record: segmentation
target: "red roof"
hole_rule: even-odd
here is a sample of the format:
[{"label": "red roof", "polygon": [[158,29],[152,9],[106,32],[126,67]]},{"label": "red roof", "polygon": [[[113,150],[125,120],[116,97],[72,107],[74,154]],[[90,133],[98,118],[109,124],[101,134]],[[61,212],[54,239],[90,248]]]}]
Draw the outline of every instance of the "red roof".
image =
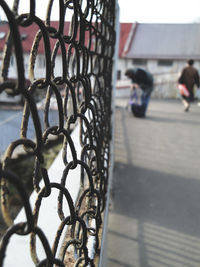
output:
[{"label": "red roof", "polygon": [[125,44],[129,35],[132,25],[132,23],[120,23],[120,33],[119,48],[119,57],[123,56],[122,55],[122,53],[124,49]]},{"label": "red roof", "polygon": [[[30,53],[30,51],[32,47],[35,36],[39,29],[38,25],[35,23],[28,27],[19,27],[20,35],[21,33],[22,38],[24,37],[23,41],[22,42],[23,49],[25,53]],[[0,51],[4,51],[3,50],[5,44],[6,36],[4,36],[5,37],[1,39],[1,33],[3,35],[2,33],[7,33],[9,29],[9,25],[7,23],[5,24],[0,24]],[[44,44],[42,38],[38,49],[38,53],[44,54]],[[52,51],[57,40],[56,38],[50,38],[51,51]],[[59,22],[57,21],[52,21],[51,23],[51,27],[58,29],[59,25]],[[67,36],[68,34],[70,22],[65,22],[64,33],[65,31]],[[60,51],[57,52],[60,53]]]},{"label": "red roof", "polygon": [[[22,41],[23,49],[25,53],[30,53],[33,43],[36,34],[39,29],[38,25],[34,23],[28,27],[19,27],[19,31],[20,31],[22,38],[24,35],[24,40]],[[123,50],[130,32],[131,31],[132,23],[120,23],[120,32],[119,51],[119,55],[121,58]],[[5,24],[1,23],[0,26],[0,51],[2,52],[4,48],[6,37],[5,35],[4,38],[1,38],[2,35],[3,37],[3,33],[7,33],[9,29],[9,26],[6,22]],[[41,38],[40,44],[38,49],[38,53],[43,54],[44,52],[44,48],[43,41]],[[64,32],[65,32],[67,36],[69,34],[69,30],[70,22],[65,22]],[[50,38],[51,51],[53,51],[54,46],[57,40],[56,38]],[[51,27],[58,29],[59,27],[59,21],[51,21]],[[89,37],[89,33],[87,31],[86,35],[86,39],[90,38]],[[58,51],[59,55],[61,53],[60,48]]]}]

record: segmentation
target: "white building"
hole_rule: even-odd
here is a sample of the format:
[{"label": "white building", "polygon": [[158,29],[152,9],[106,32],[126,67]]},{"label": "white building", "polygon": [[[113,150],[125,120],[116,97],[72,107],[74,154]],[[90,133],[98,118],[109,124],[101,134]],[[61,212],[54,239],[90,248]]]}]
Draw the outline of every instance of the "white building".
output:
[{"label": "white building", "polygon": [[[118,67],[118,87],[126,85],[130,83],[126,78],[124,74],[127,68],[141,67],[149,71],[154,74],[155,86],[154,95],[161,97],[178,97],[177,87],[176,87],[178,78],[183,67],[185,66],[188,59],[192,58],[195,62],[194,66],[200,71],[200,24],[167,24],[127,23],[120,23],[120,30],[119,54]],[[28,72],[30,60],[30,54],[34,41],[35,36],[39,29],[35,23],[28,27],[20,27],[20,31],[24,53],[24,62],[25,76],[28,82],[30,78]],[[45,51],[43,41],[41,39],[38,49],[34,72],[35,78],[45,77],[46,68]],[[9,30],[8,23],[0,23],[0,63],[2,68],[2,56],[5,45],[7,34]],[[17,78],[17,71],[14,51],[11,57],[8,78],[12,80]],[[60,48],[56,55],[55,76],[62,76],[62,56]],[[56,39],[49,37],[52,53],[55,46]],[[59,21],[53,21],[50,26],[58,30],[59,26]],[[8,99],[7,94],[0,93],[0,102]],[[67,36],[69,33],[69,22],[65,22],[65,30]],[[9,97],[9,102],[13,99]]]},{"label": "white building", "polygon": [[[27,27],[19,27],[20,31],[22,43],[24,60],[25,77],[27,81],[28,85],[31,78],[29,74],[30,54],[34,41],[36,35],[39,29],[36,24],[32,24],[31,26]],[[34,71],[34,76],[37,80],[37,78],[45,78],[46,68],[45,49],[43,39],[41,39],[37,52],[37,54]],[[0,27],[0,77],[2,77],[3,55],[5,47],[7,36],[8,31],[9,33],[9,24],[0,22]],[[14,48],[12,50],[12,54],[10,58],[10,65],[8,70],[8,74],[6,80],[13,80],[17,79],[17,72],[15,55]],[[62,76],[62,58],[61,51],[59,48],[58,50],[55,63],[55,76]],[[4,92],[0,94],[0,102],[8,102],[6,101],[12,102],[19,101],[19,97],[10,97]],[[56,39],[50,37],[49,40],[50,40],[51,52],[52,53],[56,43]],[[58,29],[59,25],[58,21],[51,22],[51,27]],[[66,35],[68,34],[69,26],[69,22],[66,22],[65,25]]]},{"label": "white building", "polygon": [[124,83],[125,76],[124,75],[125,70],[129,68],[140,67],[145,69],[154,74],[155,86],[154,95],[161,97],[177,97],[178,93],[177,87],[177,81],[181,71],[186,64],[188,59],[193,59],[195,62],[194,66],[200,71],[200,24],[169,24],[125,23],[121,23],[120,38],[119,60],[118,65],[118,77],[120,81],[118,81],[119,86]]}]

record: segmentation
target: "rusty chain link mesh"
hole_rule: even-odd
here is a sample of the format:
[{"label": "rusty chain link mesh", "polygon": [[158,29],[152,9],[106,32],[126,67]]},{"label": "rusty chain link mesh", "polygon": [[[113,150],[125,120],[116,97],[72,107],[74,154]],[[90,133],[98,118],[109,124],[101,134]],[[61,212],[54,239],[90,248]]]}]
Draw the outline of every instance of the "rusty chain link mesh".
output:
[{"label": "rusty chain link mesh", "polygon": [[[87,243],[89,236],[94,236],[96,240],[95,245],[96,254],[100,248],[99,232],[102,224],[102,217],[105,205],[109,167],[111,128],[112,67],[115,41],[115,0],[59,0],[59,20],[57,29],[51,25],[51,17],[54,0],[49,0],[46,7],[46,18],[44,22],[35,14],[36,1],[30,0],[30,12],[18,15],[18,7],[20,0],[14,2],[12,11],[5,1],[1,0],[0,5],[7,17],[9,28],[4,51],[1,69],[0,94],[5,91],[9,94],[22,96],[25,104],[19,132],[19,138],[9,145],[0,166],[1,182],[1,204],[3,217],[9,227],[2,238],[0,250],[0,266],[3,266],[4,259],[10,239],[15,234],[23,236],[29,234],[31,243],[31,254],[33,262],[38,266],[66,266],[66,262],[71,262],[76,266],[95,266],[94,261],[88,255]],[[35,162],[32,168],[32,173],[34,188],[37,193],[34,210],[30,207],[29,198],[19,176],[9,170],[9,163],[17,147],[23,147],[24,153],[29,154],[34,154]],[[55,235],[55,239],[52,249],[48,242],[48,238],[38,224],[38,217],[43,200],[48,201],[51,191],[56,189],[58,193],[58,202],[57,215],[60,219],[60,225]],[[43,151],[51,135],[56,136],[63,136],[63,145],[62,152],[64,165],[63,174],[60,178],[60,183],[53,182],[49,179],[47,170],[44,166],[44,158]],[[24,67],[23,47],[19,28],[29,28],[33,23],[37,25],[38,31],[33,42],[29,59],[29,74],[30,86],[26,86]],[[26,221],[15,224],[10,215],[8,182],[12,184],[17,190],[21,198],[26,216]],[[68,190],[65,186],[69,171],[79,167],[81,168],[80,177],[81,188],[78,200],[74,203]],[[39,45],[44,46],[46,64],[44,77],[35,78],[35,71]],[[78,158],[75,145],[70,134],[70,128],[78,123],[80,127],[81,156]],[[45,95],[44,120],[40,119],[35,96],[38,90]],[[52,125],[49,121],[49,108],[52,97],[56,98],[58,122]],[[17,68],[17,81],[11,81],[8,77],[12,52],[15,56]],[[61,234],[67,225],[69,230],[61,255],[58,260],[56,256]],[[40,239],[46,255],[45,259],[37,259],[35,236]],[[56,73],[56,59],[59,50],[62,57],[62,73],[58,77]],[[34,123],[35,139],[28,139],[28,132],[30,120]],[[70,215],[66,217],[63,208],[63,198],[68,203]],[[65,15],[69,10],[71,14],[69,30],[65,28],[67,18]],[[76,253],[76,259],[73,253],[66,253],[71,246]],[[41,189],[39,183],[42,179],[45,186]],[[73,159],[69,161],[68,154],[69,149]],[[50,39],[54,39],[54,46],[51,45]],[[90,222],[95,220],[95,228]]]}]

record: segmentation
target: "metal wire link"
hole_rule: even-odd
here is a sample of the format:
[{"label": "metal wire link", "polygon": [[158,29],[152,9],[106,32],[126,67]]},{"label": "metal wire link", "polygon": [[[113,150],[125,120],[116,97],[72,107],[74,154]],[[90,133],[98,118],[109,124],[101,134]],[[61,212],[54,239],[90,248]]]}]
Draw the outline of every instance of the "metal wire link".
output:
[{"label": "metal wire link", "polygon": [[[11,11],[5,0],[1,0],[0,5],[7,17],[9,30],[5,44],[1,69],[0,94],[4,92],[11,95],[21,95],[25,101],[19,138],[13,141],[8,147],[4,155],[4,159],[0,165],[1,187],[1,206],[4,219],[9,227],[2,238],[0,250],[0,267],[3,264],[9,241],[14,234],[21,235],[30,235],[31,257],[36,266],[65,266],[68,261],[73,262],[74,266],[94,266],[94,259],[89,258],[87,244],[89,236],[95,236],[95,249],[97,254],[100,248],[99,234],[102,222],[102,215],[105,206],[109,168],[111,128],[111,113],[112,70],[115,41],[115,0],[59,0],[59,20],[56,27],[51,20],[51,16],[54,11],[53,6],[55,0],[49,0],[47,7],[45,22],[36,15],[36,0],[31,0],[29,13],[18,14],[20,0],[15,0]],[[19,177],[9,169],[9,164],[15,151],[22,146],[25,154],[33,154],[35,159],[32,176],[34,188],[37,193],[34,210],[30,206],[28,195]],[[55,239],[52,249],[48,242],[48,238],[38,224],[38,218],[43,200],[47,201],[53,190],[58,190],[58,215],[60,219],[60,225],[55,235]],[[60,178],[60,183],[51,182],[48,176],[48,172],[44,165],[44,149],[51,135],[64,137],[63,146],[63,159],[64,165],[63,174]],[[10,215],[8,183],[13,185],[20,195],[26,216],[26,222],[15,224]],[[29,59],[28,73],[30,85],[26,87],[24,56],[24,51],[19,29],[30,28],[37,24],[38,30],[33,41]],[[74,203],[66,185],[69,172],[80,167],[80,177],[81,189],[78,201]],[[76,147],[70,134],[71,127],[78,123],[80,127],[80,142],[82,149],[80,159],[76,151]],[[40,46],[44,46],[45,68],[45,76],[36,78],[37,63]],[[44,97],[44,121],[40,117],[36,102],[38,89]],[[16,60],[17,79],[13,82],[8,76],[12,53]],[[60,258],[55,257],[64,227],[68,226],[67,235]],[[56,99],[57,111],[57,122],[50,122],[50,105],[52,98]],[[40,239],[47,259],[39,260],[36,250],[36,237]],[[57,76],[56,61],[60,52],[62,59],[61,74]],[[34,127],[35,135],[34,139],[28,137],[28,132],[31,120]],[[67,202],[70,210],[70,216],[66,216],[63,207],[63,201]],[[69,12],[72,16],[68,28],[65,18]],[[74,253],[67,253],[69,247],[73,248]],[[44,185],[41,189],[40,180],[44,181]],[[72,160],[67,156],[70,152],[72,156]]]}]

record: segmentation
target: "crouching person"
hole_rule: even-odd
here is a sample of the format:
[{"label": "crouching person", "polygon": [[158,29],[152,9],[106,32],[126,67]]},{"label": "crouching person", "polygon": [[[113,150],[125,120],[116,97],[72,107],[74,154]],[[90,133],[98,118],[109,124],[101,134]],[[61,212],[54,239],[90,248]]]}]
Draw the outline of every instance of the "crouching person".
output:
[{"label": "crouching person", "polygon": [[[128,69],[125,73],[126,76],[132,80],[132,85],[131,87],[133,92],[131,94],[130,105],[131,103],[131,109],[135,117],[145,117],[146,115],[147,109],[151,94],[153,90],[153,78],[152,74],[143,69],[139,68],[135,68],[137,69]],[[135,97],[139,98],[141,100],[139,101],[135,102]],[[140,90],[142,94],[137,94]]]}]

